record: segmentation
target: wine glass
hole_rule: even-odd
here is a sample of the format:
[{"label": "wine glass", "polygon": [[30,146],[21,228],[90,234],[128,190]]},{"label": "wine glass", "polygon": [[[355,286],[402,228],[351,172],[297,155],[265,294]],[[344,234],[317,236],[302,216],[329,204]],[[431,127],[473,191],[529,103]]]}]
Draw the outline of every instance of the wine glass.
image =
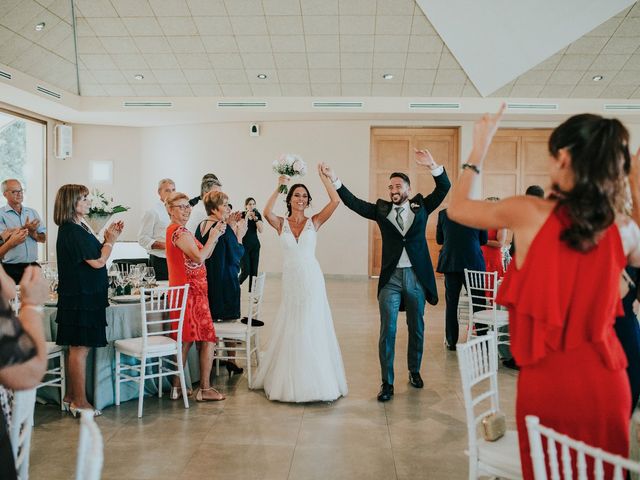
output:
[{"label": "wine glass", "polygon": [[155,282],[155,269],[152,267],[146,267],[144,277],[147,286],[152,286]]}]

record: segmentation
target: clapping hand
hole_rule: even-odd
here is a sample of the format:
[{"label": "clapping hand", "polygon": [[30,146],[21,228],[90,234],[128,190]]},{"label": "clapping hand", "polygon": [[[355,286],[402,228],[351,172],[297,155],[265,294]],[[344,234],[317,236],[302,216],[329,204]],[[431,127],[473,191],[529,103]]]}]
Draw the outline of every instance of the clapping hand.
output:
[{"label": "clapping hand", "polygon": [[104,237],[106,243],[111,243],[111,244],[115,243],[122,232],[124,228],[124,222],[118,221],[113,223],[105,230]]},{"label": "clapping hand", "polygon": [[242,218],[242,212],[238,211],[236,211],[229,214],[227,219],[226,222],[232,227],[234,227]]},{"label": "clapping hand", "polygon": [[226,222],[220,221],[218,222],[217,222],[215,226],[210,229],[210,236],[215,240],[217,240],[221,235],[225,233],[227,226]]},{"label": "clapping hand", "polygon": [[416,160],[416,164],[427,167],[431,170],[436,169],[439,165],[435,161],[433,157],[428,149],[421,149],[423,150],[414,149]]},{"label": "clapping hand", "polygon": [[30,234],[35,234],[40,223],[40,222],[37,218],[31,221],[30,221],[28,215],[25,221],[24,228],[26,228]]},{"label": "clapping hand", "polygon": [[15,227],[4,230],[0,235],[5,243],[13,247],[22,243],[23,243],[29,234],[28,228]]},{"label": "clapping hand", "polygon": [[18,245],[23,243],[29,235],[29,231],[26,227],[21,229],[15,229],[14,233],[7,239],[5,241],[6,244],[14,247]]}]

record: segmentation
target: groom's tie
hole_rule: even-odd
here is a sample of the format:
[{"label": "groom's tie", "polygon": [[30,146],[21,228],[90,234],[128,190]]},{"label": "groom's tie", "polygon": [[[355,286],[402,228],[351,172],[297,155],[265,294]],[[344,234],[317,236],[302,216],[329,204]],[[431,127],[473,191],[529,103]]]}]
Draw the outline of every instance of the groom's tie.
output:
[{"label": "groom's tie", "polygon": [[404,232],[404,221],[401,215],[401,214],[404,210],[404,207],[395,207],[396,213],[396,221],[402,232],[403,230]]}]

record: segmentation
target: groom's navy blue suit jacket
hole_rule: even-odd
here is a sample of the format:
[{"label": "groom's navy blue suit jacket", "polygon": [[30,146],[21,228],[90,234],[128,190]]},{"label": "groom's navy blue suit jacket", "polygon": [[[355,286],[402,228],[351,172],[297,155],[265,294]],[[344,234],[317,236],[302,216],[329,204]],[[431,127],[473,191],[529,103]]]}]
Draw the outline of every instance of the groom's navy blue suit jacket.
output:
[{"label": "groom's navy blue suit jacket", "polygon": [[399,231],[396,227],[387,217],[393,206],[392,202],[380,199],[375,204],[356,198],[343,184],[337,191],[341,199],[347,207],[365,218],[376,221],[380,229],[382,238],[382,264],[378,286],[378,295],[391,277],[405,248],[417,277],[424,289],[426,300],[431,304],[435,305],[438,301],[438,296],[433,269],[430,258],[425,234],[428,215],[438,207],[447,195],[451,184],[445,171],[434,178],[436,185],[432,193],[425,197],[419,194],[410,199],[410,207],[415,216],[412,224],[404,236]]}]

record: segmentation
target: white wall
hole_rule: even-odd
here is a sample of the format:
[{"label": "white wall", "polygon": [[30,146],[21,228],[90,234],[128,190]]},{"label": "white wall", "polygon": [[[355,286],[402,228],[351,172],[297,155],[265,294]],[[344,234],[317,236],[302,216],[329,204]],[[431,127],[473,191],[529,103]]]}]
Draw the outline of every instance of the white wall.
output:
[{"label": "white wall", "polygon": [[[49,190],[51,199],[60,184],[72,182],[83,183],[91,187],[90,165],[93,160],[111,160],[114,164],[114,179],[112,185],[98,187],[113,195],[116,201],[131,206],[132,210],[121,216],[127,222],[123,240],[135,240],[139,219],[156,198],[156,185],[159,178],[172,177],[178,189],[192,196],[199,194],[200,179],[204,173],[212,172],[218,175],[235,208],[241,208],[246,196],[256,197],[260,210],[276,184],[276,176],[271,170],[271,162],[284,152],[301,154],[310,168],[303,181],[312,190],[314,213],[325,204],[327,197],[314,169],[318,162],[325,161],[333,165],[338,174],[355,194],[365,199],[369,199],[369,164],[370,132],[371,126],[460,126],[461,162],[465,159],[471,148],[473,123],[468,121],[450,122],[410,122],[375,120],[344,121],[277,121],[261,123],[261,137],[249,137],[249,123],[204,124],[169,127],[114,127],[91,125],[74,125],[74,158],[67,160],[49,160]],[[320,232],[317,255],[326,274],[366,275],[368,266],[368,222],[341,206]],[[276,232],[267,225],[262,237],[261,269],[271,272],[280,272],[281,258]],[[505,127],[549,128],[557,124],[547,122],[509,122]],[[632,134],[632,146],[640,146],[640,124],[628,125]],[[52,232],[49,250],[54,249],[54,232]],[[49,211],[50,216],[53,204],[51,200]]]}]

